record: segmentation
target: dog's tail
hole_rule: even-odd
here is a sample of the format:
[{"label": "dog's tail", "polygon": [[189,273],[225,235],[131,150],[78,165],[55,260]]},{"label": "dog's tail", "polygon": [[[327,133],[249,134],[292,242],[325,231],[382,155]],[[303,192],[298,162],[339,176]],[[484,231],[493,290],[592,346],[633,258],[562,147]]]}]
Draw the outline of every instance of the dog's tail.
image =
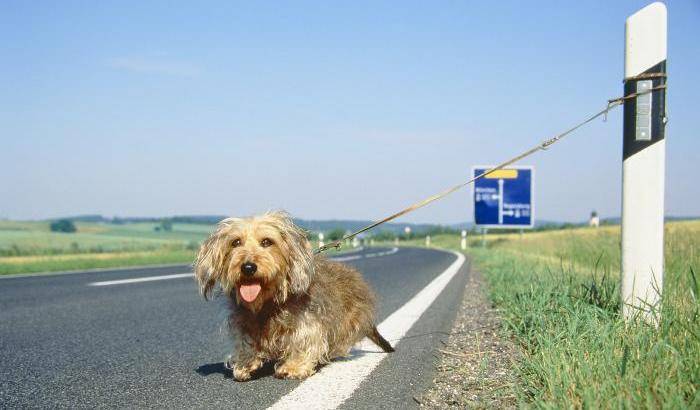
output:
[{"label": "dog's tail", "polygon": [[366,336],[378,346],[385,352],[389,353],[390,352],[394,352],[395,350],[391,345],[385,338],[381,336],[376,327],[377,326],[373,326],[371,332]]}]

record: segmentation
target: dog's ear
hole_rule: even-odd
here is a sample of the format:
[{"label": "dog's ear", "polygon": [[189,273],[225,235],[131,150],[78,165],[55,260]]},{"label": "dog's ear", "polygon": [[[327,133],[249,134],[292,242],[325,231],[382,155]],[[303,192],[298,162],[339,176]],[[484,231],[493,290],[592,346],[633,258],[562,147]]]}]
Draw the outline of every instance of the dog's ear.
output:
[{"label": "dog's ear", "polygon": [[308,289],[313,273],[313,253],[311,245],[307,238],[307,234],[305,230],[295,225],[291,217],[285,212],[281,211],[269,212],[268,215],[276,221],[280,232],[287,248],[289,268],[287,274],[288,285],[290,293],[303,293]]},{"label": "dog's ear", "polygon": [[215,232],[210,235],[203,243],[200,248],[196,260],[194,264],[195,276],[200,288],[200,292],[205,299],[209,299],[213,288],[221,275],[223,262],[225,258],[225,247],[223,243],[223,233],[222,231],[225,226],[224,221],[221,222]]}]

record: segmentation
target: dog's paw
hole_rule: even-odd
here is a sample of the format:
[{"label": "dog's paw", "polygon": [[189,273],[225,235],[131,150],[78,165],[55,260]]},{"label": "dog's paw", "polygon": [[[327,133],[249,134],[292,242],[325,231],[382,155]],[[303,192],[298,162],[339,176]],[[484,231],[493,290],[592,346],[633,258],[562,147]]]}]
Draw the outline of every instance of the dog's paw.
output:
[{"label": "dog's paw", "polygon": [[233,378],[237,381],[246,381],[251,379],[253,373],[262,366],[262,360],[257,359],[247,363],[240,365],[238,363],[234,363],[232,367]]},{"label": "dog's paw", "polygon": [[295,379],[299,380],[307,378],[315,373],[315,365],[308,363],[291,363],[285,362],[275,367],[275,377],[282,379]]},{"label": "dog's paw", "polygon": [[233,370],[233,378],[237,381],[246,381],[250,379],[252,375],[252,372],[247,369],[246,367],[234,365]]}]

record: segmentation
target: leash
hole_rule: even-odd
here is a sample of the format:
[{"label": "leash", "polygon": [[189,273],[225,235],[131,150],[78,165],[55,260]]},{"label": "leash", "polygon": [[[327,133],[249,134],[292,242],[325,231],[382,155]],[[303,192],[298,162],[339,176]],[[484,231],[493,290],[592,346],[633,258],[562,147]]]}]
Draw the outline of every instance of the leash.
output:
[{"label": "leash", "polygon": [[[425,206],[433,202],[443,198],[460,189],[467,186],[484,177],[494,172],[521,160],[537,152],[546,150],[551,146],[581,127],[602,116],[607,120],[607,115],[610,110],[622,104],[627,100],[659,90],[667,88],[665,83],[646,90],[629,94],[618,98],[608,100],[607,106],[602,110],[584,120],[567,130],[553,137],[543,141],[533,147],[518,155],[503,162],[468,180],[413,204],[402,210],[368,225],[337,240],[331,242],[316,249],[313,254],[319,254],[332,248],[340,249],[345,240],[351,239],[360,234]],[[623,82],[657,78],[666,78],[666,73],[643,73],[639,75],[624,79]]]}]

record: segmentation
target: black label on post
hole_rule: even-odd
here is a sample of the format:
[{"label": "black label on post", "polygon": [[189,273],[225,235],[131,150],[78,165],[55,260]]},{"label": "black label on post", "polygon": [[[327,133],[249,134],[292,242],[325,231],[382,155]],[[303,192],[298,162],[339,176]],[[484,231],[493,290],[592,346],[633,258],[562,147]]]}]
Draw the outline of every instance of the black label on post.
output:
[{"label": "black label on post", "polygon": [[[666,112],[665,105],[666,89],[659,89],[651,92],[651,109],[649,113],[651,116],[651,133],[650,138],[638,138],[637,131],[637,120],[638,116],[637,107],[637,101],[639,97],[626,100],[624,104],[623,147],[623,160],[626,159],[651,145],[664,139],[665,117]],[[637,83],[641,81],[652,81],[652,88],[666,83],[666,77],[655,77],[651,78],[626,81],[624,87],[624,95],[629,95],[638,91]],[[658,73],[666,73],[666,61],[664,60],[644,72],[643,74]]]}]

